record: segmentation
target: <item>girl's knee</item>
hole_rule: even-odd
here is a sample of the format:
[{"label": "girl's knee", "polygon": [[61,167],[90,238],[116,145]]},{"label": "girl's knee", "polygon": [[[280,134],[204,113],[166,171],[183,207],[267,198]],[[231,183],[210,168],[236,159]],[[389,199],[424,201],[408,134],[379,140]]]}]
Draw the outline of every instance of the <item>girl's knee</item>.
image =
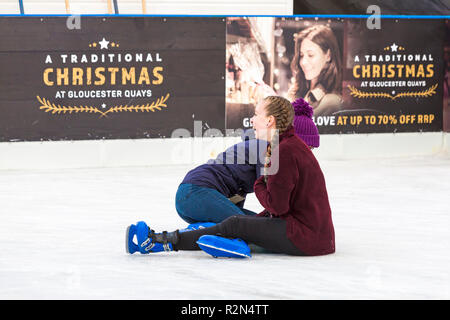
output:
[{"label": "girl's knee", "polygon": [[181,219],[190,224],[194,223],[198,222],[200,222],[196,220],[189,216],[182,213],[178,212],[178,216],[179,215]]},{"label": "girl's knee", "polygon": [[236,236],[239,232],[241,221],[243,217],[242,215],[233,215],[224,220],[220,225],[221,225],[224,235],[229,236]]}]

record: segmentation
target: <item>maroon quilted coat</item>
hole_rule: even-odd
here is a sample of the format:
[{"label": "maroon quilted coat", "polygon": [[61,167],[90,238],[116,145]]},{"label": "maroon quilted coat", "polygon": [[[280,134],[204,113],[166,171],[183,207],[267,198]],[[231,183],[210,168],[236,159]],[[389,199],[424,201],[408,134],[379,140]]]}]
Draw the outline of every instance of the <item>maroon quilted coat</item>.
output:
[{"label": "maroon quilted coat", "polygon": [[[323,255],[335,252],[335,234],[324,176],[317,160],[312,152],[304,142],[294,134],[294,129],[290,128],[280,136],[278,162],[275,156],[272,157],[271,167],[278,164],[278,172],[273,175],[268,175],[267,185],[263,176],[256,180],[254,187],[256,196],[265,209],[259,216],[272,216],[287,220],[287,236],[295,246],[307,255]],[[273,151],[272,155],[277,154]]]}]

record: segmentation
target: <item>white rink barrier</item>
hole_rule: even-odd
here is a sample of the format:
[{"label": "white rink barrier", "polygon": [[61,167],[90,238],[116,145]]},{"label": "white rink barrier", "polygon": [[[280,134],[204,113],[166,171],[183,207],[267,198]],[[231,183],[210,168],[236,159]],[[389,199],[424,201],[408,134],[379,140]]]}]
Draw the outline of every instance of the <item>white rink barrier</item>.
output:
[{"label": "white rink barrier", "polygon": [[[241,137],[225,137],[223,138],[180,138],[158,139],[114,140],[67,141],[23,142],[6,142],[0,143],[0,170],[66,169],[74,168],[160,166],[202,164],[230,146],[241,141]],[[313,151],[319,160],[331,160],[386,158],[435,155],[440,154],[449,154],[450,148],[450,140],[449,133],[441,132],[429,133],[406,133],[321,135],[321,146]]]}]

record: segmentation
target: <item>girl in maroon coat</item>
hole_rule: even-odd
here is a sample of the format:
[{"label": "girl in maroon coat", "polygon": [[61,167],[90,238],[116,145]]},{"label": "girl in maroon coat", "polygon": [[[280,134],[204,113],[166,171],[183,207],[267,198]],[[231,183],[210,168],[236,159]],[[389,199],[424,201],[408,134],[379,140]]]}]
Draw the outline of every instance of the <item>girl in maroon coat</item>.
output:
[{"label": "girl in maroon coat", "polygon": [[[252,121],[257,134],[267,134],[267,140],[272,142],[268,149],[268,157],[272,159],[266,167],[267,171],[274,167],[277,172],[271,175],[265,174],[256,181],[254,187],[256,196],[265,209],[259,216],[283,221],[287,238],[305,255],[320,255],[334,253],[335,247],[334,230],[324,176],[314,155],[302,140],[294,134],[294,129],[292,125],[292,112],[288,111],[288,101],[279,97],[268,97],[263,104],[258,105]],[[277,156],[270,155],[272,150],[276,150]],[[269,130],[264,130],[266,126]]]},{"label": "girl in maroon coat", "polygon": [[251,119],[257,138],[272,142],[268,148],[264,173],[255,183],[254,188],[256,196],[266,210],[255,216],[235,215],[209,228],[180,232],[179,230],[169,233],[165,232],[156,234],[149,227],[148,238],[144,243],[148,250],[139,249],[141,253],[176,250],[200,250],[197,241],[202,235],[219,235],[226,238],[238,238],[272,252],[294,255],[323,255],[335,252],[334,230],[325,182],[323,174],[317,161],[310,149],[300,138],[295,135],[293,126],[294,110],[290,102],[282,97],[270,96],[261,101],[255,108],[255,115]]}]

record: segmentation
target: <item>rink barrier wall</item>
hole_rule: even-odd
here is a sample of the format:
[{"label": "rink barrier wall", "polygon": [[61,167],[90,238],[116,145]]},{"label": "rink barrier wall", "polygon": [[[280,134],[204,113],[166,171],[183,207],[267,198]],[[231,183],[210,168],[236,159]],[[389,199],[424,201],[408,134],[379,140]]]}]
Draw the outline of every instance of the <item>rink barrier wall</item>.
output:
[{"label": "rink barrier wall", "polygon": [[[160,139],[110,140],[62,141],[27,142],[6,142],[0,143],[0,170],[39,170],[93,168],[197,165],[205,162],[209,159],[214,158],[228,147],[241,141],[240,137],[225,137],[223,138],[182,138]],[[374,159],[420,156],[428,156],[442,154],[448,155],[450,150],[450,138],[447,132],[428,132],[426,133],[417,133],[334,135],[321,135],[321,146],[313,151],[319,160]]]}]

